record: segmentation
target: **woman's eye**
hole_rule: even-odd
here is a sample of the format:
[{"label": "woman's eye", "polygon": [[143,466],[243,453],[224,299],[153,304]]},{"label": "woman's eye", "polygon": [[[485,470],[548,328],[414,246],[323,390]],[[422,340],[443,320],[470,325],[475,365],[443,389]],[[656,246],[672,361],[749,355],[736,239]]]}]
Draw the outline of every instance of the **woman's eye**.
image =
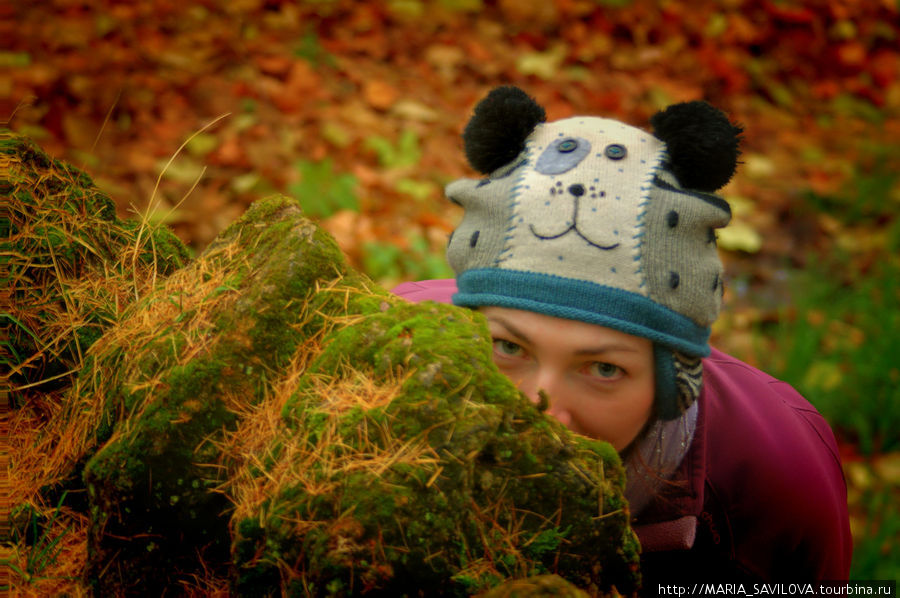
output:
[{"label": "woman's eye", "polygon": [[516,357],[524,355],[524,349],[519,345],[513,342],[501,339],[494,339],[494,349],[498,354],[511,357]]},{"label": "woman's eye", "polygon": [[614,364],[602,362],[594,362],[589,365],[588,372],[591,375],[607,379],[616,378],[623,374],[623,370]]}]

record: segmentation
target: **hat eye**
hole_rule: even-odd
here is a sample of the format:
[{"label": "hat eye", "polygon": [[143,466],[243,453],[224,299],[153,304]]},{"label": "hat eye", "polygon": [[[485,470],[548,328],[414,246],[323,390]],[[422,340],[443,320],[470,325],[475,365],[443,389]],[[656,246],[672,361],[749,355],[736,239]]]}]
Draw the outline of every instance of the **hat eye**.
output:
[{"label": "hat eye", "polygon": [[620,160],[624,158],[627,154],[627,150],[624,145],[618,144],[609,144],[605,149],[605,155],[609,158],[613,160]]},{"label": "hat eye", "polygon": [[574,151],[578,148],[578,144],[577,140],[571,138],[567,138],[559,142],[557,149],[562,153],[569,153]]},{"label": "hat eye", "polygon": [[548,143],[535,164],[535,170],[541,174],[550,175],[562,174],[578,166],[581,161],[587,156],[591,148],[590,142],[586,139],[566,136],[559,138]]}]

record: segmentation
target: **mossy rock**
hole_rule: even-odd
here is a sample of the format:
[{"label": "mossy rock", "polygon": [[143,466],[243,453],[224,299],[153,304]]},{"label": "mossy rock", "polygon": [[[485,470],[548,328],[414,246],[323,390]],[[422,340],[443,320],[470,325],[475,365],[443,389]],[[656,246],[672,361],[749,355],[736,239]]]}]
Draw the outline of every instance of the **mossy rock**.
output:
[{"label": "mossy rock", "polygon": [[[517,578],[555,573],[591,593],[637,587],[638,549],[623,496],[624,472],[612,447],[574,435],[531,405],[493,365],[487,325],[479,314],[453,306],[406,303],[347,267],[334,240],[302,215],[298,202],[281,195],[257,202],[189,265],[183,247],[134,224],[115,220],[107,200],[82,175],[19,138],[15,151],[0,155],[42,168],[33,188],[62,173],[44,194],[60,204],[49,211],[93,215],[73,229],[79,235],[64,252],[52,227],[11,226],[10,240],[29,240],[34,264],[52,248],[51,266],[72,252],[71,275],[46,276],[46,286],[58,286],[65,305],[73,279],[121,303],[79,352],[79,359],[59,367],[82,367],[65,391],[63,404],[36,441],[40,475],[51,482],[83,480],[91,519],[85,579],[97,595],[159,595],[180,592],[201,577],[231,579],[236,595],[469,595]],[[116,290],[90,282],[98,269],[116,272]],[[27,175],[3,184],[21,194]],[[52,358],[69,359],[72,354],[59,349]],[[149,253],[134,252],[148,238]],[[25,222],[17,211],[9,222]]]},{"label": "mossy rock", "polygon": [[[278,594],[296,596],[401,595],[467,596],[513,578],[553,572],[592,592],[635,589],[639,583],[637,542],[628,524],[628,508],[623,498],[624,472],[612,446],[575,435],[531,404],[493,365],[489,332],[481,314],[450,305],[388,303],[329,333],[323,341],[324,349],[308,366],[282,409],[285,425],[232,484],[237,507],[233,522],[238,593],[247,596]],[[358,290],[335,288],[353,303]]]},{"label": "mossy rock", "polygon": [[[480,595],[479,598],[590,598],[587,593],[557,575],[541,575],[532,577],[510,580]],[[607,596],[617,596],[618,592],[610,592]]]},{"label": "mossy rock", "polygon": [[93,184],[89,176],[68,164],[51,158],[29,139],[0,128],[0,195],[4,198],[0,214],[0,237],[9,302],[2,315],[4,339],[0,355],[10,374],[12,405],[17,406],[68,386],[88,349],[119,317],[123,309],[156,277],[163,277],[186,264],[189,258],[187,247],[167,228],[117,218],[113,201]]},{"label": "mossy rock", "polygon": [[202,561],[211,568],[229,561],[228,496],[212,490],[223,482],[217,440],[237,423],[237,413],[263,399],[306,341],[315,335],[315,324],[308,319],[308,300],[318,286],[345,274],[346,265],[334,241],[303,216],[298,204],[289,198],[275,197],[256,203],[239,221],[223,232],[198,259],[133,304],[119,325],[97,342],[79,379],[78,394],[70,403],[92,413],[91,429],[81,431],[99,447],[83,468],[91,509],[88,575],[98,594],[109,595],[139,591],[155,593],[175,586],[181,574],[192,575]]}]

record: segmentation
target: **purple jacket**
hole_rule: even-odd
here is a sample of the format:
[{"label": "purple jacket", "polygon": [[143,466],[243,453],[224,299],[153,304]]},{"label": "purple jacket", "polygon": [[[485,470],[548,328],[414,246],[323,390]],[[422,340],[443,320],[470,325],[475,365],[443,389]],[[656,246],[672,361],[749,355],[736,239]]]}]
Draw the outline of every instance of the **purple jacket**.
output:
[{"label": "purple jacket", "polygon": [[[846,487],[835,439],[829,425],[813,406],[789,385],[713,348],[711,356],[703,360],[704,384],[699,399],[699,410],[694,439],[675,477],[674,482],[632,521],[642,545],[641,563],[645,590],[679,581],[722,582],[848,580],[852,547],[847,506]],[[456,288],[454,279],[404,283],[392,291],[414,302],[429,300],[448,303]]]}]

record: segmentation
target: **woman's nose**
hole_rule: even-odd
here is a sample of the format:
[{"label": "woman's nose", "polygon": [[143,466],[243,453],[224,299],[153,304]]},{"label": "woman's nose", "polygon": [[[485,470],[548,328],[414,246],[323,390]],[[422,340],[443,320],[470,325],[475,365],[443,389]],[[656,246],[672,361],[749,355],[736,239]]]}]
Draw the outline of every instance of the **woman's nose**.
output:
[{"label": "woman's nose", "polygon": [[568,428],[572,429],[572,415],[566,404],[565,396],[561,394],[553,395],[546,393],[545,395],[548,405],[546,413],[554,418]]},{"label": "woman's nose", "polygon": [[548,398],[555,389],[556,385],[554,378],[549,372],[540,369],[532,372],[525,378],[519,381],[518,386],[521,391],[528,397],[533,404],[538,405],[542,403],[546,403]]},{"label": "woman's nose", "polygon": [[519,386],[520,390],[536,405],[543,405],[547,413],[552,416],[565,426],[569,427],[572,420],[571,415],[567,407],[566,396],[560,377],[551,371],[540,371],[528,380],[522,382]]}]

